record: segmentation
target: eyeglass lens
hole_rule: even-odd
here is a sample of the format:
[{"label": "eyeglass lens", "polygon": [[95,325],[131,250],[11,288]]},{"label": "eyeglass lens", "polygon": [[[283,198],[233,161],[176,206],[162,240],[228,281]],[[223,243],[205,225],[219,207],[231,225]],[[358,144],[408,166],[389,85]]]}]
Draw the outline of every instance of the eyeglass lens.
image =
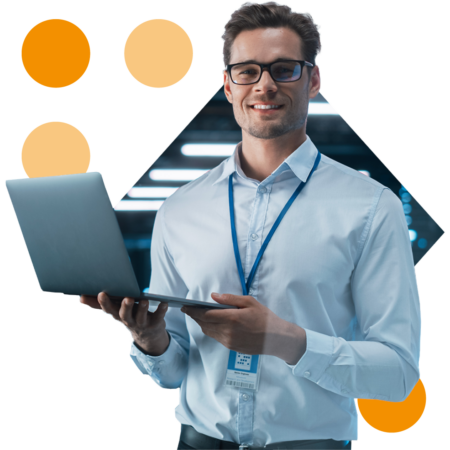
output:
[{"label": "eyeglass lens", "polygon": [[[301,65],[297,62],[278,62],[271,65],[271,74],[275,81],[285,82],[296,81],[301,77]],[[239,84],[250,84],[254,83],[259,79],[261,71],[261,67],[255,64],[248,63],[250,64],[241,64],[231,67],[231,77],[234,83]]]}]

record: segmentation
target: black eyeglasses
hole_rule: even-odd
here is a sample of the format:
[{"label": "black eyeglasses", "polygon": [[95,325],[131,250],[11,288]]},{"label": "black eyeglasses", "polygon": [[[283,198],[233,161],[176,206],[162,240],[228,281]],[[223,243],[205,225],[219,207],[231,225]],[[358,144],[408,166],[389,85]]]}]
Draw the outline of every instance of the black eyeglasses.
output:
[{"label": "black eyeglasses", "polygon": [[310,67],[314,67],[314,64],[306,61],[294,60],[280,60],[269,64],[249,63],[240,63],[227,65],[226,69],[233,83],[239,85],[246,85],[258,83],[261,78],[263,70],[267,67],[270,75],[275,82],[280,82],[284,83],[297,81],[301,78],[304,66]]}]

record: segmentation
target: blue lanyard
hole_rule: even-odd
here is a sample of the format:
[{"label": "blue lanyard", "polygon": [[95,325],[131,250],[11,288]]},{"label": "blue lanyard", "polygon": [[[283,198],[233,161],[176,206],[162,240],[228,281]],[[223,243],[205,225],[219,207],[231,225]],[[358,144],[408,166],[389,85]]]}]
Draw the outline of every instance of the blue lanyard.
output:
[{"label": "blue lanyard", "polygon": [[233,186],[233,173],[229,177],[229,201],[230,217],[232,237],[235,256],[237,266],[242,287],[243,295],[248,295],[249,290],[258,266],[265,250],[281,221],[292,204],[311,177],[320,162],[321,156],[320,151],[318,153],[312,169],[306,181],[305,182],[301,182],[286,204],[276,220],[265,240],[257,256],[246,282],[245,279],[239,251],[235,225],[234,207]]}]

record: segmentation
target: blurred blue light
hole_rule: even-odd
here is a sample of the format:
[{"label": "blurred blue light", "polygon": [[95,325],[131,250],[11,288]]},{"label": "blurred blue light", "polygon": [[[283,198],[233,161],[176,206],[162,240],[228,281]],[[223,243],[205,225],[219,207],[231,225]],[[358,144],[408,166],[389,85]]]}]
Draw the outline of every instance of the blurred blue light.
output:
[{"label": "blurred blue light", "polygon": [[338,113],[333,109],[331,105],[326,102],[311,102],[310,104],[309,102],[308,113],[310,115],[338,115]]},{"label": "blurred blue light", "polygon": [[408,226],[411,225],[412,221],[413,221],[411,217],[412,216],[406,215],[405,216],[406,222]]},{"label": "blurred blue light", "polygon": [[178,188],[176,187],[132,187],[128,193],[128,196],[132,198],[166,198],[173,194]]},{"label": "blurred blue light", "polygon": [[186,156],[223,157],[230,156],[234,151],[236,147],[237,143],[229,144],[203,143],[195,143],[191,144],[184,144],[181,148],[181,153]]},{"label": "blurred blue light", "polygon": [[400,197],[403,193],[407,192],[407,190],[402,186],[399,191],[399,192]]},{"label": "blurred blue light", "polygon": [[412,242],[414,242],[417,238],[417,232],[415,230],[411,229],[409,230],[410,240]]},{"label": "blurred blue light", "polygon": [[405,193],[401,194],[401,198],[402,202],[407,203],[409,203],[410,202],[412,198],[410,194],[407,192],[403,192]]},{"label": "blurred blue light", "polygon": [[403,204],[403,209],[405,214],[410,214],[412,210],[412,206],[408,203],[404,203],[406,204]]},{"label": "blurred blue light", "polygon": [[139,239],[124,239],[125,245],[128,251],[129,250],[149,250],[150,248],[151,243],[151,239],[144,239],[146,238],[141,239],[137,238]]},{"label": "blurred blue light", "polygon": [[422,238],[418,240],[418,247],[422,249],[426,248],[428,243],[427,244],[427,240],[424,238]]},{"label": "blurred blue light", "polygon": [[199,169],[152,169],[149,173],[149,178],[153,180],[160,181],[191,181],[205,174],[209,170]]},{"label": "blurred blue light", "polygon": [[161,206],[162,206],[163,202],[162,200],[122,200],[113,208],[117,211],[158,211]]},{"label": "blurred blue light", "polygon": [[143,292],[145,293],[149,293],[149,287],[145,287],[147,288],[144,288]]}]

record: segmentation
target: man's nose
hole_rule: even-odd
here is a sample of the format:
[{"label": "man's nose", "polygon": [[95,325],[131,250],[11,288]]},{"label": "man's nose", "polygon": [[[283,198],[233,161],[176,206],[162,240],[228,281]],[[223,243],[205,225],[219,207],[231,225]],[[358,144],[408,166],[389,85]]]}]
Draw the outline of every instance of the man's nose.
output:
[{"label": "man's nose", "polygon": [[273,79],[269,72],[268,67],[264,68],[260,79],[259,82],[254,85],[254,90],[257,92],[276,92],[278,88],[278,87],[276,83]]}]

